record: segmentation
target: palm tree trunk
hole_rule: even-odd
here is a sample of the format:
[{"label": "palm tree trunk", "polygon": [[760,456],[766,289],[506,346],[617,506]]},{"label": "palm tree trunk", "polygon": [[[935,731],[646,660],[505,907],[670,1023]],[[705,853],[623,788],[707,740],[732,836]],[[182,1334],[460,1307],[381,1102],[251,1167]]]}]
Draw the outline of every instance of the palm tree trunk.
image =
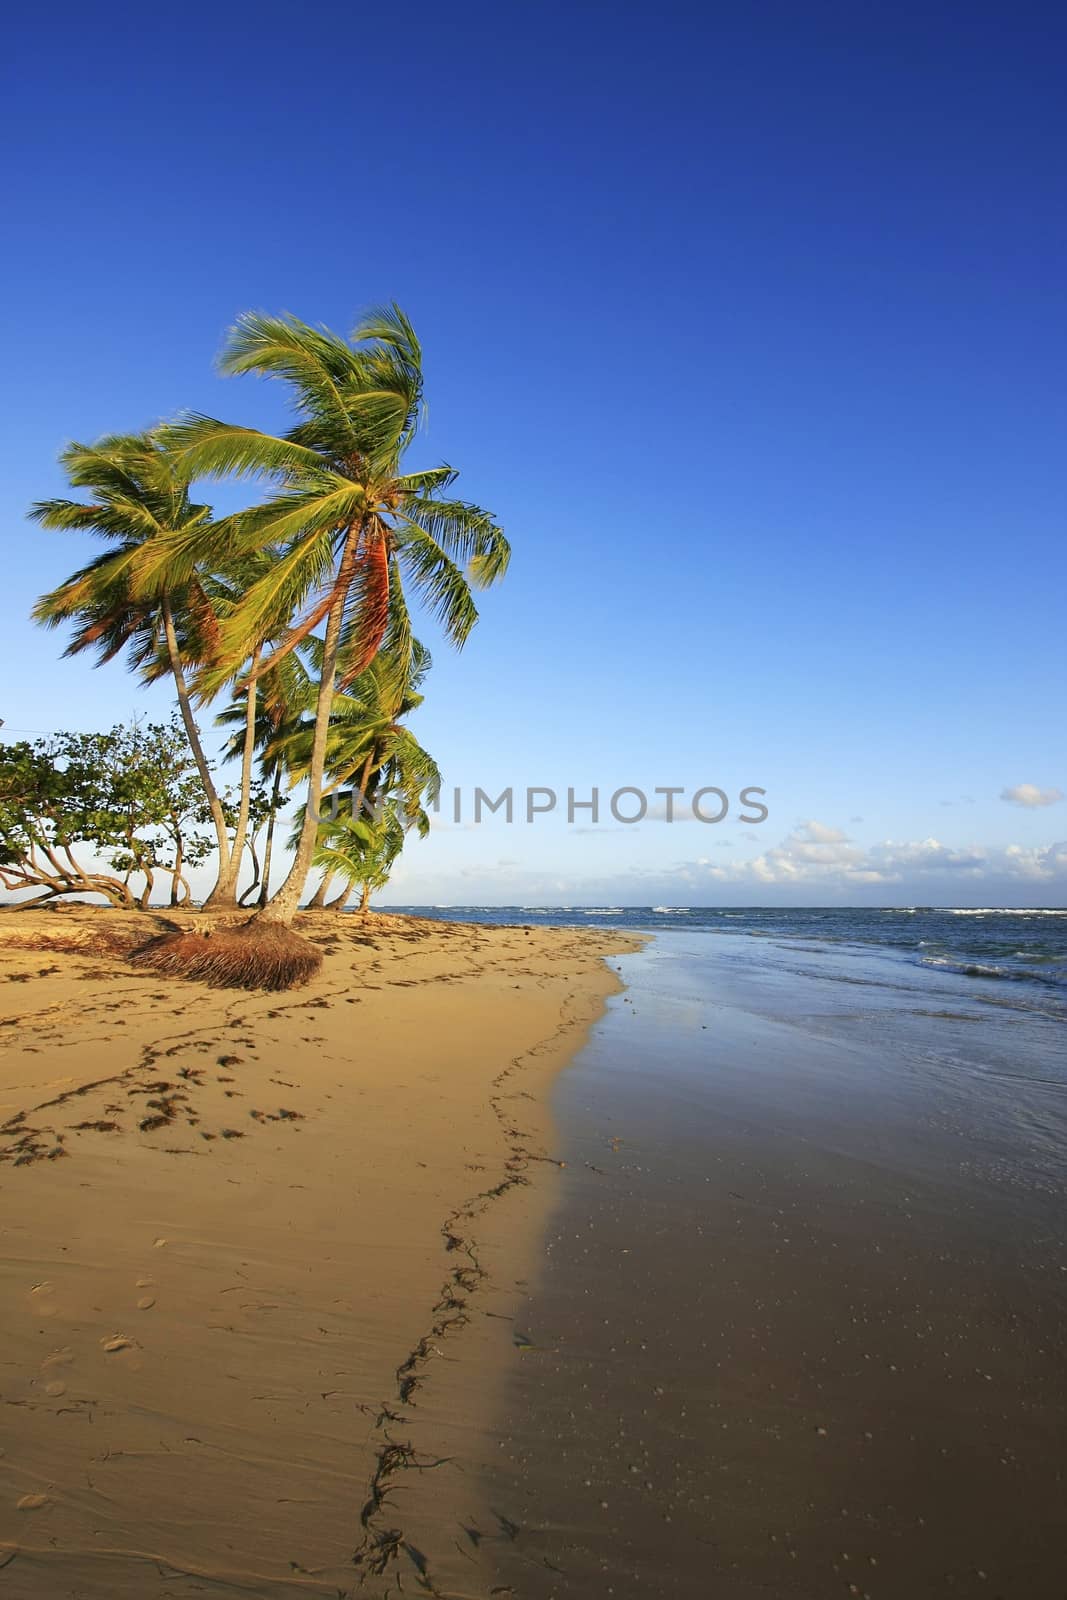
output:
[{"label": "palm tree trunk", "polygon": [[182,875],[183,861],[183,851],[180,839],[176,847],[174,864],[171,870],[171,889],[170,904],[172,908],[179,904],[179,884],[185,880]]},{"label": "palm tree trunk", "polygon": [[[355,808],[358,800],[359,810],[358,815],[363,816],[367,811],[367,791],[372,772],[376,751],[375,745],[372,743],[362,770],[357,789],[353,795],[353,816],[357,815]],[[378,768],[374,766],[374,771],[377,772]]]},{"label": "palm tree trunk", "polygon": [[180,711],[191,749],[203,786],[217,836],[221,876],[228,866],[230,854],[229,839],[223,810],[200,739],[199,733],[192,710],[183,670],[169,601],[164,598],[162,605],[165,639],[170,669],[174,678]]},{"label": "palm tree trunk", "polygon": [[326,909],[336,912],[342,911],[350,896],[352,888],[351,883],[345,882],[340,892],[336,895],[332,901],[328,902]]},{"label": "palm tree trunk", "polygon": [[242,892],[238,900],[238,905],[243,908],[247,902],[251,902],[253,897],[258,895],[262,885],[257,847],[259,829],[249,835],[247,842],[252,861],[252,881]]},{"label": "palm tree trunk", "polygon": [[[256,737],[256,725],[257,684],[254,680],[250,685],[246,697],[246,713],[245,736],[242,759],[241,783],[238,816],[232,855],[239,868],[248,828],[252,774]],[[258,659],[260,652],[258,646],[252,657],[253,666]]]},{"label": "palm tree trunk", "polygon": [[[204,904],[206,909],[215,909],[222,905],[235,906],[237,902],[236,889],[241,867],[249,817],[251,780],[255,743],[255,722],[257,683],[252,679],[246,692],[246,717],[242,761],[239,807],[234,838],[228,861],[224,867],[220,862],[219,875],[215,885]],[[258,661],[260,651],[258,646],[251,657],[253,671]]]},{"label": "palm tree trunk", "polygon": [[314,896],[308,903],[307,909],[322,909],[326,902],[326,895],[333,881],[335,873],[328,871],[323,874],[322,879]]},{"label": "palm tree trunk", "polygon": [[369,911],[371,892],[371,885],[365,882],[362,887],[359,911],[361,915],[366,915]]},{"label": "palm tree trunk", "polygon": [[274,772],[271,810],[268,819],[265,839],[261,889],[258,902],[260,910],[267,905],[269,898],[269,881],[272,862],[273,844],[276,816],[280,796],[281,770],[280,765]]},{"label": "palm tree trunk", "polygon": [[[316,706],[316,721],[309,770],[305,817],[292,868],[282,886],[258,915],[266,921],[290,924],[297,911],[314,850],[319,822],[319,807],[322,794],[330,715],[334,699],[336,672],[344,611],[349,585],[339,585],[329,614],[324,643],[321,675]],[[342,574],[352,569],[356,550],[362,530],[354,524],[348,531],[338,570]]]}]

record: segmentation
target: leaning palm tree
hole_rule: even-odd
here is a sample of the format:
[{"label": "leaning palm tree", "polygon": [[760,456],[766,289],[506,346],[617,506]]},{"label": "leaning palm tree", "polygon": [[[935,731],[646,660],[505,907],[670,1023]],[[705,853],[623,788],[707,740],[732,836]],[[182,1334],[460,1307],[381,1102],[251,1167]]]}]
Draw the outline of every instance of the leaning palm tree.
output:
[{"label": "leaning palm tree", "polygon": [[71,657],[95,648],[98,666],[127,651],[129,665],[149,684],[170,674],[217,838],[220,874],[208,904],[232,904],[247,822],[250,741],[245,741],[243,779],[236,831],[232,846],[225,809],[200,737],[193,710],[195,690],[189,679],[196,666],[213,658],[218,644],[220,603],[225,610],[226,596],[220,580],[193,568],[179,581],[161,571],[153,584],[133,583],[133,573],[151,542],[170,536],[211,538],[214,527],[209,507],[191,501],[188,482],[151,434],[108,436],[94,445],[72,444],[59,457],[72,487],[89,491],[90,500],[53,499],[34,504],[29,516],[44,527],[93,533],[107,541],[108,549],[37,601],[33,619],[52,627],[68,621],[76,630],[64,654]]},{"label": "leaning palm tree", "polygon": [[[377,861],[385,864],[386,877],[400,846],[394,852],[376,849],[388,835],[379,836],[383,813],[389,813],[404,830],[416,825],[422,837],[429,829],[423,803],[438,803],[442,779],[435,761],[408,728],[397,722],[380,720],[348,729],[349,745],[339,741],[332,752],[337,763],[326,795],[349,810],[356,819],[370,823]],[[315,908],[325,904],[334,864],[322,853],[323,844],[331,842],[331,827],[337,816],[320,824],[312,865],[324,868],[323,882],[308,906]],[[349,790],[342,786],[349,781],[354,786]],[[375,880],[372,887],[385,885]]]},{"label": "leaning palm tree", "polygon": [[[478,618],[470,586],[486,587],[504,575],[510,554],[507,541],[489,512],[447,495],[457,476],[450,466],[405,473],[402,461],[415,435],[423,402],[421,349],[409,322],[396,305],[365,316],[350,341],[287,316],[245,315],[232,330],[220,361],[227,374],[252,373],[286,382],[296,414],[295,425],[280,437],[201,416],[189,416],[164,430],[166,444],[185,475],[256,476],[272,487],[263,503],[230,519],[224,533],[232,553],[271,547],[281,553],[220,624],[220,651],[204,674],[205,692],[261,651],[249,679],[266,674],[324,623],[323,651],[309,763],[305,814],[289,876],[255,920],[232,935],[234,981],[254,983],[258,970],[281,982],[288,948],[297,967],[306,957],[277,935],[297,911],[315,845],[334,694],[355,680],[375,658],[389,625],[391,593],[407,584],[414,597],[435,616],[449,642],[461,648]],[[165,570],[175,582],[190,574],[218,538],[189,528],[146,550],[140,580],[150,591]],[[219,948],[205,965],[194,952],[173,950],[174,964],[226,982],[227,967]],[[258,939],[262,960],[250,955]]]},{"label": "leaning palm tree", "polygon": [[332,904],[339,911],[354,889],[360,889],[359,912],[365,916],[369,911],[370,894],[387,886],[394,865],[404,845],[407,832],[413,825],[423,837],[430,823],[422,809],[413,818],[398,800],[390,797],[380,805],[373,820],[341,815],[320,827],[320,838],[313,859],[331,879],[341,878],[344,887]]},{"label": "leaning palm tree", "polygon": [[[335,694],[328,733],[322,807],[333,818],[340,795],[347,799],[351,789],[358,817],[375,805],[382,788],[382,769],[388,769],[388,787],[413,808],[421,807],[423,795],[436,803],[440,789],[440,774],[435,763],[401,720],[423,703],[420,687],[432,665],[430,653],[418,640],[408,638],[406,669],[396,661],[395,628],[392,624],[378,656],[350,687]],[[313,707],[308,696],[305,716],[293,718],[270,739],[263,757],[284,766],[291,786],[306,781],[314,738]],[[325,905],[332,877],[326,872],[306,908],[318,909]],[[313,668],[321,659],[321,640],[307,641],[309,662]],[[298,843],[305,813],[301,807],[291,845]],[[317,835],[313,868],[322,865],[317,855],[323,836],[321,826]],[[296,653],[275,670],[284,671]],[[236,712],[223,714],[229,720],[236,720]]]},{"label": "leaning palm tree", "polygon": [[[430,830],[425,804],[438,804],[442,779],[436,763],[407,727],[396,719],[422,702],[422,696],[409,687],[400,706],[390,702],[394,689],[382,687],[396,682],[387,672],[376,673],[373,666],[357,682],[356,689],[364,689],[362,701],[353,707],[354,695],[337,697],[347,703],[331,725],[332,740],[328,758],[328,794],[333,802],[329,818],[320,822],[312,864],[323,869],[322,881],[308,908],[325,906],[331,884],[339,877],[344,887],[327,909],[341,910],[355,887],[362,888],[360,912],[368,912],[370,892],[384,887],[411,828],[424,838]],[[430,655],[418,647],[426,671]],[[299,742],[293,741],[294,760],[299,760]]]},{"label": "leaning palm tree", "polygon": [[[346,689],[335,693],[328,730],[324,764],[323,797],[354,782],[361,791],[373,772],[377,771],[396,749],[414,741],[402,721],[424,701],[419,689],[432,664],[429,650],[413,639],[407,672],[400,673],[389,650],[384,647],[373,663]],[[294,782],[306,780],[310,767],[315,732],[314,719],[310,716],[294,721],[280,731],[269,747],[272,755],[281,757]],[[413,759],[408,766],[415,771]]]}]

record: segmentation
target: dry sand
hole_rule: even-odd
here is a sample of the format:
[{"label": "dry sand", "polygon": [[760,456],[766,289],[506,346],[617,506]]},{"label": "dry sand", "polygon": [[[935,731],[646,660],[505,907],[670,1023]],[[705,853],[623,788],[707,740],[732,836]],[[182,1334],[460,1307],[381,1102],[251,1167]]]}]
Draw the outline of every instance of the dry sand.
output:
[{"label": "dry sand", "polygon": [[515,1339],[511,1321],[559,1179],[546,1091],[616,982],[600,957],[635,943],[611,934],[454,925],[400,918],[303,917],[300,929],[323,945],[324,968],[307,988],[281,995],[234,993],[133,972],[122,951],[155,929],[145,917],[70,907],[0,916],[0,1588],[5,1600],[332,1595],[405,1591],[482,1596],[486,1582],[462,1527],[491,1515],[464,1469],[465,1445],[483,1450]]}]

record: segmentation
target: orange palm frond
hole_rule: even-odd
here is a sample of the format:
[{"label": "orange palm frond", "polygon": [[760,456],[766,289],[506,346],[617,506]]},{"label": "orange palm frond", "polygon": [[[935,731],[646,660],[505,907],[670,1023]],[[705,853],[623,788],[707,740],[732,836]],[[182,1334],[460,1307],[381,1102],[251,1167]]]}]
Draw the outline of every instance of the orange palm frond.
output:
[{"label": "orange palm frond", "polygon": [[388,626],[390,581],[387,539],[383,529],[379,528],[368,534],[362,553],[358,578],[360,595],[354,622],[355,655],[347,662],[338,687],[343,691],[369,666],[379,651]]}]

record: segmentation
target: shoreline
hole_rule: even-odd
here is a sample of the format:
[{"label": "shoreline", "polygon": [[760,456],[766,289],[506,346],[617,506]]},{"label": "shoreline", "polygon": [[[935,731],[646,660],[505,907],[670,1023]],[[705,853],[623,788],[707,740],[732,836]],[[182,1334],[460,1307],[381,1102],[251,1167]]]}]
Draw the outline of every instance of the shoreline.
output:
[{"label": "shoreline", "polygon": [[568,1164],[520,1324],[528,1340],[495,1423],[498,1447],[483,1458],[482,1500],[506,1512],[513,1537],[482,1524],[488,1583],[532,1600],[579,1600],[592,1592],[689,1600],[848,1595],[1063,1600],[1063,1445],[1067,1406],[1064,1058],[1060,1020],[966,996],[963,979],[895,965],[858,946],[804,953],[753,939],[663,933],[649,950],[620,962],[625,980],[576,1064],[553,1088]]},{"label": "shoreline", "polygon": [[300,916],[298,930],[323,946],[324,967],[306,988],[279,995],[214,989],[138,973],[100,944],[150,936],[150,918],[102,909],[69,907],[0,918],[0,1181],[5,1189],[0,1267],[10,1317],[1,1340],[6,1432],[0,1462],[0,1567],[13,1597],[187,1594],[328,1595],[380,1588],[400,1569],[424,1584],[455,1555],[455,1519],[463,1514],[463,1443],[487,1432],[511,1350],[510,1322],[554,1199],[550,1087],[619,983],[603,959],[641,943],[605,930],[490,928],[398,917]]}]

